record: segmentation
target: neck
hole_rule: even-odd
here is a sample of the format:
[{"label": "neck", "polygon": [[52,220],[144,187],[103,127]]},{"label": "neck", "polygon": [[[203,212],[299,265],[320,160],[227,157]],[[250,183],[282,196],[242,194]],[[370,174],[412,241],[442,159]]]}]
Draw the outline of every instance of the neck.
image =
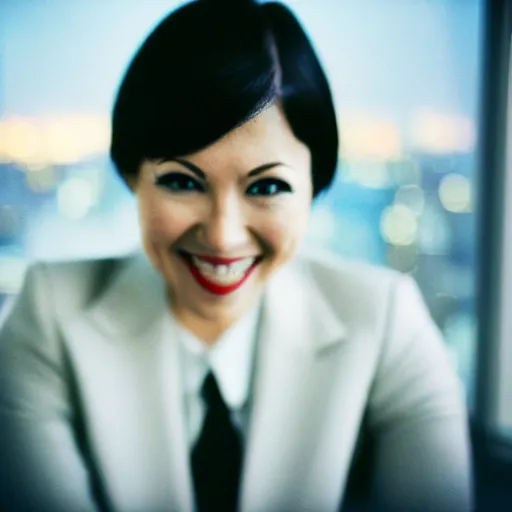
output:
[{"label": "neck", "polygon": [[224,321],[205,319],[197,316],[192,313],[184,312],[180,314],[174,312],[175,316],[181,325],[210,347],[214,345],[219,338],[233,325],[235,324],[237,319],[233,319],[230,321]]},{"label": "neck", "polygon": [[206,313],[203,311],[197,311],[190,308],[180,307],[175,304],[171,306],[172,313],[181,325],[210,347],[214,345],[219,338],[250,311],[256,305],[257,301],[247,305],[243,308],[237,308],[229,312],[214,309],[210,310]]}]

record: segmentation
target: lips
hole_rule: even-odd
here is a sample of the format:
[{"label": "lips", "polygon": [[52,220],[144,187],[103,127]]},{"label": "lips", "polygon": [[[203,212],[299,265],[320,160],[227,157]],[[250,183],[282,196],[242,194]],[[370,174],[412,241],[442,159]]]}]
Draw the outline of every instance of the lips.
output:
[{"label": "lips", "polygon": [[241,287],[243,283],[247,280],[261,260],[261,257],[222,258],[220,257],[193,255],[180,250],[180,255],[188,267],[192,275],[200,286],[215,295],[226,295],[231,293]]},{"label": "lips", "polygon": [[234,263],[239,262],[249,258],[238,257],[240,258],[226,258],[211,256],[206,256],[200,255],[202,256],[194,256],[194,257],[203,262],[209,263],[213,265],[230,265]]}]

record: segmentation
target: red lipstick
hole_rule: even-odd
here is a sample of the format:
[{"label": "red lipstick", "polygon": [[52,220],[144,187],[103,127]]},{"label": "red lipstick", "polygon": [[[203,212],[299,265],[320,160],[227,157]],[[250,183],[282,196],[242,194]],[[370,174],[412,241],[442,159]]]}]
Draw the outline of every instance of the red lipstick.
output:
[{"label": "red lipstick", "polygon": [[[191,259],[190,255],[183,255],[183,259],[188,267],[192,275],[198,284],[204,289],[214,295],[221,296],[227,295],[235,291],[242,286],[252,273],[261,260],[261,258],[257,258],[251,266],[245,272],[238,282],[236,282],[229,285],[221,285],[206,278],[194,264]],[[203,260],[213,264],[229,264],[225,261],[235,262],[245,258],[232,259],[230,260],[223,258],[210,257],[206,258],[200,257]],[[222,263],[215,263],[219,261]]]}]

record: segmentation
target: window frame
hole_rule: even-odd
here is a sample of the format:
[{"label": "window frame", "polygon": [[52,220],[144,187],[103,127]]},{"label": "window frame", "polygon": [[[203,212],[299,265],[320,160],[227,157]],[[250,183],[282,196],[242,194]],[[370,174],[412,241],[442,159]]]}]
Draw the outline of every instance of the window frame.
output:
[{"label": "window frame", "polygon": [[[507,144],[507,138],[512,137],[512,54],[511,50],[512,34],[512,4],[506,0],[486,0],[483,7],[483,47],[480,131],[478,154],[479,171],[478,196],[479,228],[477,238],[478,269],[476,306],[479,325],[477,340],[476,385],[474,421],[478,429],[502,445],[512,445],[512,437],[504,436],[501,426],[505,420],[512,422],[512,400],[506,398],[512,396],[512,303],[512,267],[506,263],[512,259],[512,140]],[[512,450],[495,450],[503,455],[512,464]]]}]

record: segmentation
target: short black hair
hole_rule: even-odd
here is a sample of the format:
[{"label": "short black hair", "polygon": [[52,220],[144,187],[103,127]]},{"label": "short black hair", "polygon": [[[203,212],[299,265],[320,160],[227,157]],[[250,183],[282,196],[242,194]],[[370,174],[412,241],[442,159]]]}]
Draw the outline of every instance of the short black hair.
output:
[{"label": "short black hair", "polygon": [[324,71],[308,38],[294,14],[280,2],[259,3],[247,0],[229,1],[196,0],[182,6],[163,19],[141,45],[127,69],[119,88],[113,110],[110,155],[120,175],[126,180],[136,177],[144,160],[171,159],[201,150],[252,118],[275,102],[279,102],[295,136],[310,148],[312,159],[312,177],[314,198],[329,186],[335,173],[338,155],[338,132],[332,96]]}]

